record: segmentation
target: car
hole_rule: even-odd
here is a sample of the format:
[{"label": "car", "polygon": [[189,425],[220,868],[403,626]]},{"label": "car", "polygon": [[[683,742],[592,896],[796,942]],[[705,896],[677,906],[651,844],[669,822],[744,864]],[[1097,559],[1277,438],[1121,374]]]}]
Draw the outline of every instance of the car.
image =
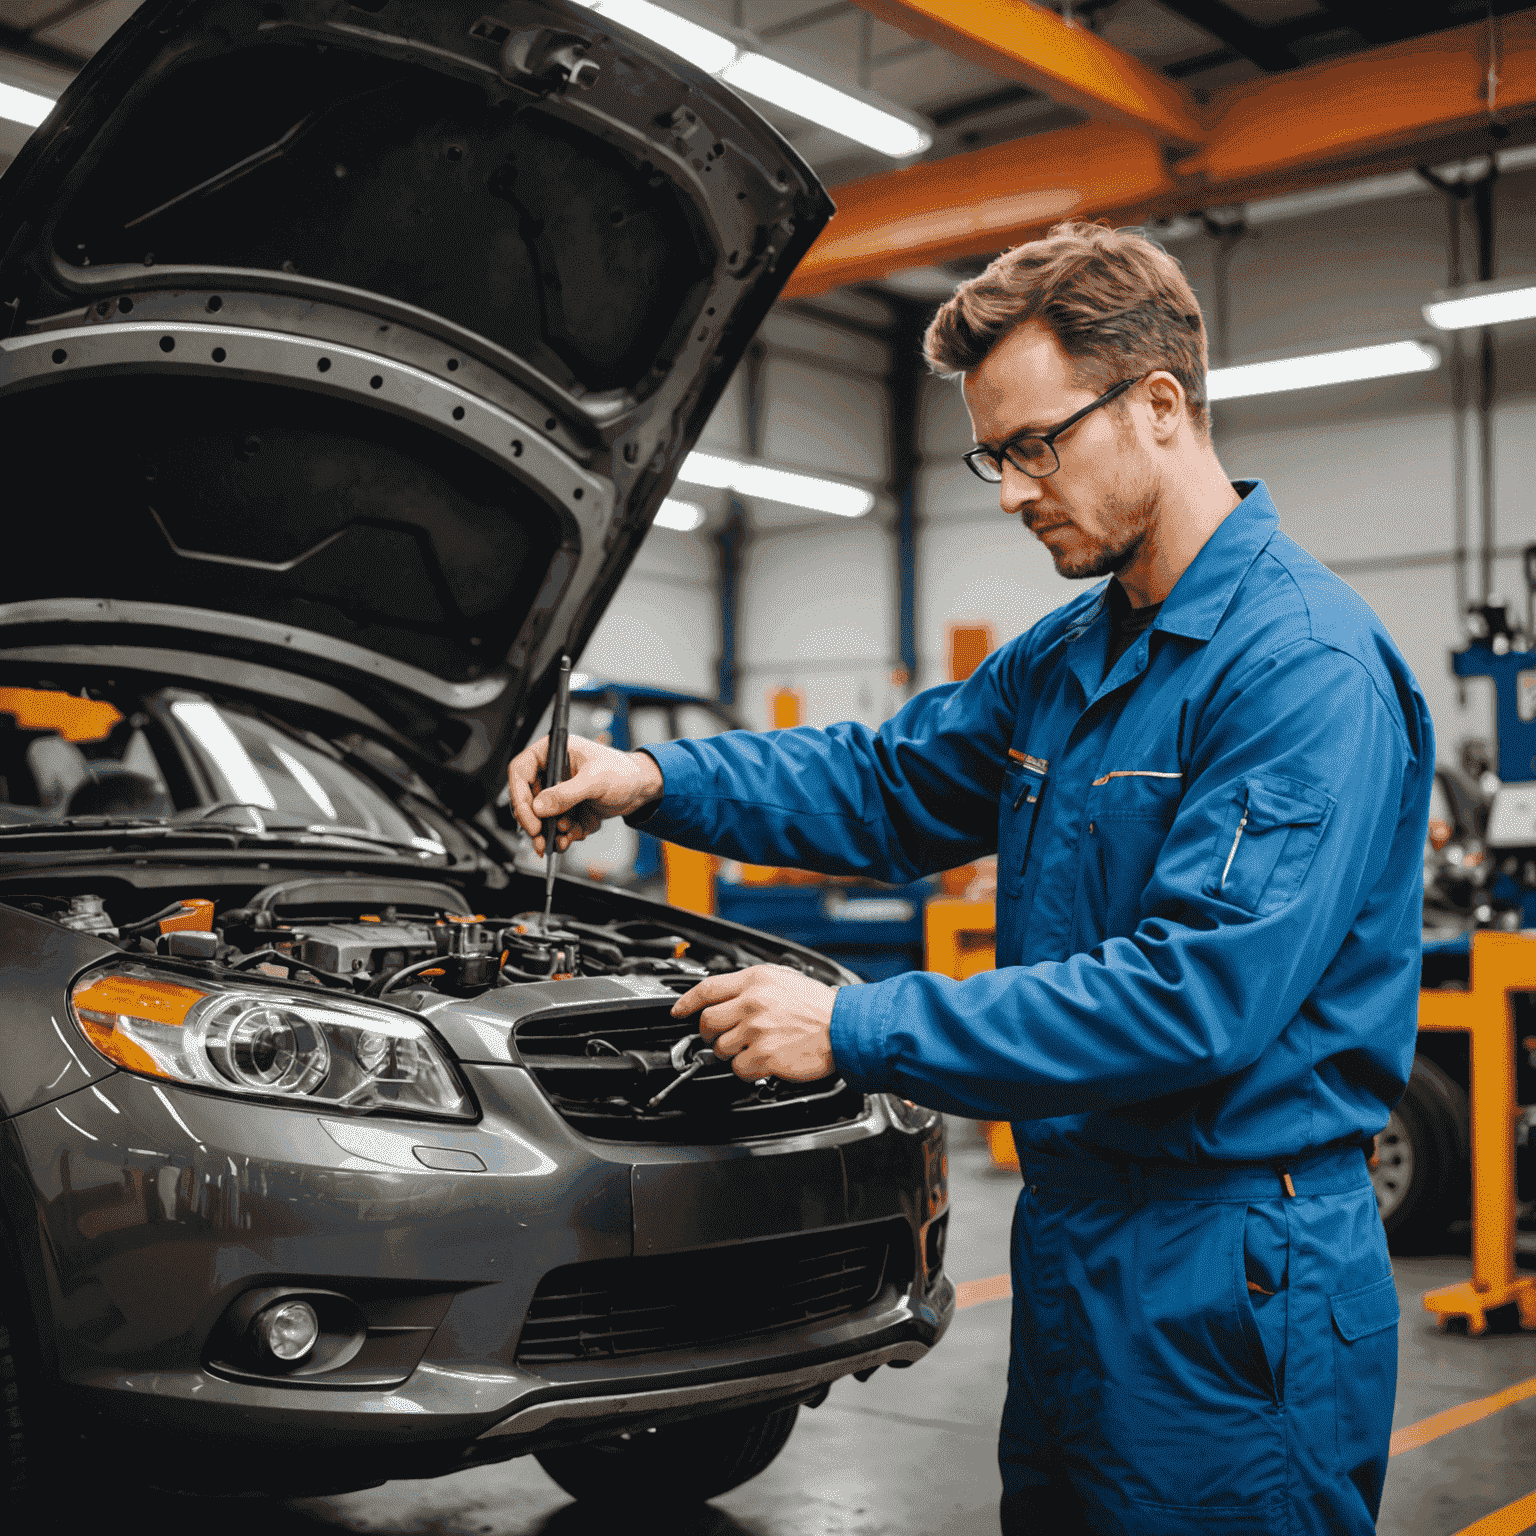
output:
[{"label": "car", "polygon": [[753,332],[832,206],[791,149],[725,86],[589,10],[555,0],[150,0],[83,71],[0,182],[0,400],[12,513],[0,579],[0,1375],[6,1380],[5,1515],[90,1468],[102,1486],[287,1494],[344,1490],[532,1454],[577,1498],[650,1508],[713,1496],[761,1470],[834,1380],[920,1361],[952,1319],[944,1126],[938,1114],[843,1082],[742,1082],[669,1014],[674,998],[705,975],[771,961],[841,986],[857,978],[809,949],[567,875],[545,922],[542,873],[519,862],[494,813],[506,770],[597,622]]}]

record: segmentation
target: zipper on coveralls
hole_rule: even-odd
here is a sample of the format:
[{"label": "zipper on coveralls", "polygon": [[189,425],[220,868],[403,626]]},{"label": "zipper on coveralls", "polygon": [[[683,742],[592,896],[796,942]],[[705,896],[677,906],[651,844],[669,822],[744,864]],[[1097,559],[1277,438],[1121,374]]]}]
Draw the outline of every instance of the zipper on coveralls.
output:
[{"label": "zipper on coveralls", "polygon": [[1224,868],[1219,888],[1223,890],[1242,836],[1249,817],[1249,811],[1246,807],[1237,828]]}]

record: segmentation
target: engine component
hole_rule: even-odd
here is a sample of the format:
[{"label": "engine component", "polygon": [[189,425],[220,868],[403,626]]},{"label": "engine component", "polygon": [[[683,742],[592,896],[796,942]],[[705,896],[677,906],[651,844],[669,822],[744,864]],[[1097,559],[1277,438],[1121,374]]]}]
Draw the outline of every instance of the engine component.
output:
[{"label": "engine component", "polygon": [[71,897],[69,912],[59,916],[57,920],[67,927],[79,932],[95,933],[104,938],[117,939],[119,931],[106,911],[103,897],[91,894],[83,894]]}]

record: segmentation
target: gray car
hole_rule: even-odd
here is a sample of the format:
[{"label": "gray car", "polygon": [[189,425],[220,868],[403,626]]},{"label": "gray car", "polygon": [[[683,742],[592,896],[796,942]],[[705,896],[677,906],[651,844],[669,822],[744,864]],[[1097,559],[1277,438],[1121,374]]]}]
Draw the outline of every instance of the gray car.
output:
[{"label": "gray car", "polygon": [[716,1062],[684,1080],[691,1045],[669,1004],[703,975],[772,960],[840,985],[855,979],[812,951],[594,884],[564,879],[546,927],[539,874],[519,864],[492,811],[508,760],[549,703],[561,654],[579,654],[764,312],[832,209],[811,174],[771,129],[717,82],[575,5],[450,0],[151,0],[87,68],[0,182],[0,395],[9,515],[0,580],[0,1373],[6,1382],[5,1510],[76,1466],[81,1439],[129,1479],[196,1491],[329,1492],[532,1453],[578,1498],[708,1498],[759,1472],[836,1378],[918,1361],[950,1321],[943,1126],[937,1115],[842,1083],[747,1083]]}]

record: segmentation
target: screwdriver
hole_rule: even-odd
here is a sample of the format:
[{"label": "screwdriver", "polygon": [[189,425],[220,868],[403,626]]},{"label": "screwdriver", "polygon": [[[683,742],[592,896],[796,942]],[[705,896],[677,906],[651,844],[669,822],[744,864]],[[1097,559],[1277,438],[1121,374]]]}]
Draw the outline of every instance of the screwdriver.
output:
[{"label": "screwdriver", "polygon": [[[571,658],[566,655],[561,658],[559,675],[548,742],[547,758],[543,777],[545,789],[564,781],[568,775],[568,742],[571,676]],[[543,820],[542,829],[546,847],[546,887],[543,920],[544,931],[548,931],[551,919],[557,858],[556,838],[558,817],[550,817]]]}]

